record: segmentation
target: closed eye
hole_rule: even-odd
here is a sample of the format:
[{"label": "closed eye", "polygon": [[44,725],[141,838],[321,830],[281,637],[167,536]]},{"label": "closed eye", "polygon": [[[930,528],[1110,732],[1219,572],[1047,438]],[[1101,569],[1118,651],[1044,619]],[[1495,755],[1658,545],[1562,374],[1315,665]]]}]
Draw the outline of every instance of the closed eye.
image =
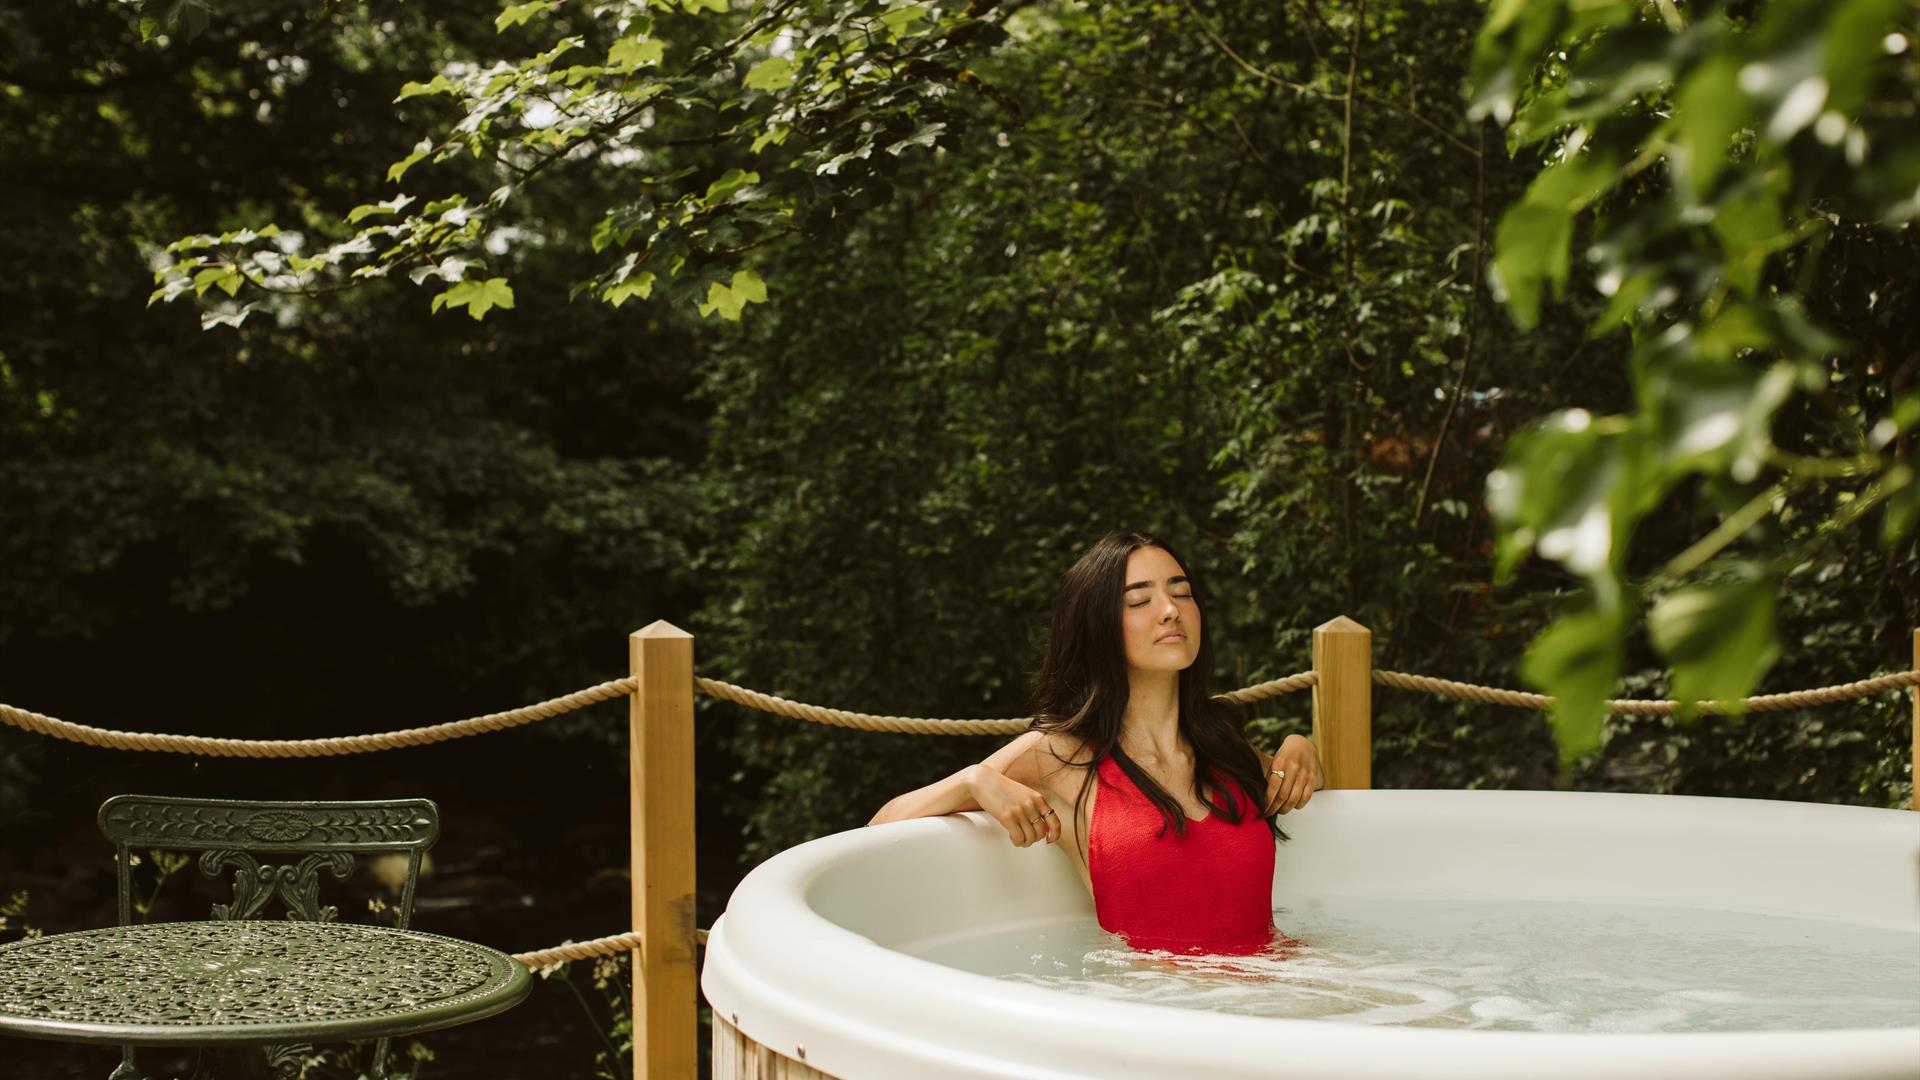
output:
[{"label": "closed eye", "polygon": [[[1144,599],[1140,601],[1125,605],[1130,608],[1138,608],[1146,606],[1151,600]],[[1192,600],[1194,596],[1190,593],[1184,594],[1172,594],[1172,598],[1178,600]]]}]

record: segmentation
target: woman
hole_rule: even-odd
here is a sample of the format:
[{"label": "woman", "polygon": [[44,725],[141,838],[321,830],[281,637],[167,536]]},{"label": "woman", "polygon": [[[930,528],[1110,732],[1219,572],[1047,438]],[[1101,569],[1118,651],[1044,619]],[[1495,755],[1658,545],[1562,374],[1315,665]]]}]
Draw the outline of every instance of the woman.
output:
[{"label": "woman", "polygon": [[1206,688],[1213,653],[1203,633],[1203,610],[1194,577],[1168,545],[1144,534],[1110,534],[1075,562],[1063,580],[1034,693],[1032,729],[978,764],[888,802],[869,824],[983,809],[1004,827],[1015,845],[1061,844],[1094,899],[1099,924],[1138,948],[1217,953],[1257,952],[1272,940],[1271,901],[1277,815],[1305,806],[1322,783],[1317,751],[1304,736],[1290,735],[1271,758],[1248,743],[1235,708],[1213,699]]}]

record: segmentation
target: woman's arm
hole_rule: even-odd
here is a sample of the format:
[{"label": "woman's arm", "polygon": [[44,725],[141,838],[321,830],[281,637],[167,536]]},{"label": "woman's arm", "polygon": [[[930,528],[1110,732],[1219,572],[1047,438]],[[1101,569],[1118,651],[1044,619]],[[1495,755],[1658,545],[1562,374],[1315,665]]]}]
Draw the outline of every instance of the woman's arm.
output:
[{"label": "woman's arm", "polygon": [[[1276,752],[1270,756],[1255,748],[1266,774],[1267,788],[1266,813],[1284,813],[1306,806],[1313,792],[1325,786],[1317,750],[1309,738],[1296,733],[1287,737]],[[1284,772],[1284,777],[1275,775],[1275,769]]]},{"label": "woman's arm", "polygon": [[876,825],[919,817],[936,816],[981,809],[972,792],[982,763],[968,766],[941,780],[895,797],[883,806],[868,824]]},{"label": "woman's arm", "polygon": [[1060,829],[1057,817],[1041,792],[1007,775],[1011,773],[1025,777],[1032,772],[1030,761],[1043,736],[1036,731],[1020,736],[979,764],[971,765],[939,781],[895,797],[878,811],[868,825],[983,809],[1006,828],[1015,846],[1025,847],[1040,841],[1057,842]]}]

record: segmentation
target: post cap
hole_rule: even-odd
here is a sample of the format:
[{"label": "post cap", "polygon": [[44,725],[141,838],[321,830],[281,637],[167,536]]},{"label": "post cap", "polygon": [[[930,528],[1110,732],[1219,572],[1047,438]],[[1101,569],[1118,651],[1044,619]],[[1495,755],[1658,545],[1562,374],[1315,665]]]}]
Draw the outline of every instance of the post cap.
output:
[{"label": "post cap", "polygon": [[1370,634],[1370,630],[1342,614],[1315,628],[1314,634],[1329,633],[1357,633]]}]

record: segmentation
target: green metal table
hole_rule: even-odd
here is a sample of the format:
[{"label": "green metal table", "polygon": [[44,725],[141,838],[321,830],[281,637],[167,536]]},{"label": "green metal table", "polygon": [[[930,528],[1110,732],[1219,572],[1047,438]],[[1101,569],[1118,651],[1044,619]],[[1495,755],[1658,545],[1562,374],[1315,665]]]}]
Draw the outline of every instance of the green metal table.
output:
[{"label": "green metal table", "polygon": [[57,935],[0,945],[0,1034],[101,1044],[228,1046],[347,1041],[421,1033],[495,1015],[520,1003],[532,989],[525,966],[492,948],[440,936],[371,925],[291,921],[214,921],[119,926]]}]

